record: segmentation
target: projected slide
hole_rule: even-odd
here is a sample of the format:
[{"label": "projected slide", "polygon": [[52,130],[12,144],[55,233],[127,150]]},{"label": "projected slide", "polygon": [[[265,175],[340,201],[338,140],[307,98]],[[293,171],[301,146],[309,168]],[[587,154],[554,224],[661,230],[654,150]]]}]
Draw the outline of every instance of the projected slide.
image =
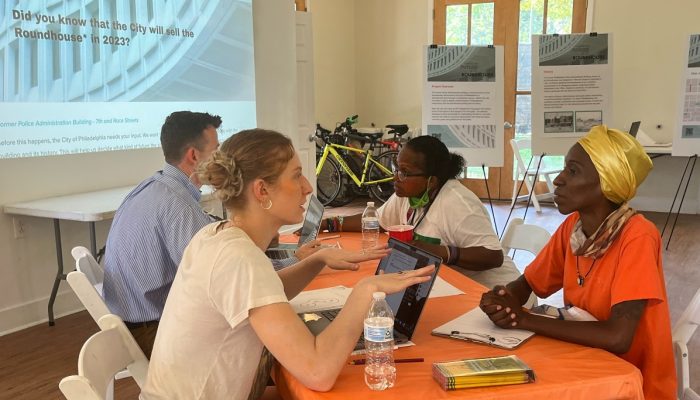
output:
[{"label": "projected slide", "polygon": [[0,0],[0,158],[30,157],[155,147],[159,147],[160,128],[166,116],[174,111],[183,110],[206,112],[222,116],[223,124],[219,131],[222,140],[240,130],[255,127],[256,123],[253,39],[252,0],[106,0],[24,1]]}]

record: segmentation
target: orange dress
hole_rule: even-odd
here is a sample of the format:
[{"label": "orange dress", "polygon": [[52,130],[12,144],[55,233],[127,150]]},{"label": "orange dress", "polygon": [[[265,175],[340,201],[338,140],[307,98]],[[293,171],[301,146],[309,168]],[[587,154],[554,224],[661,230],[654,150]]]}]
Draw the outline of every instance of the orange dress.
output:
[{"label": "orange dress", "polygon": [[574,213],[565,220],[535,259],[525,270],[524,275],[534,292],[540,297],[544,298],[563,288],[565,304],[585,309],[599,320],[608,320],[614,305],[625,301],[647,299],[647,305],[638,325],[629,352],[618,355],[639,368],[644,378],[643,387],[645,398],[651,400],[676,399],[676,378],[669,312],[661,259],[661,239],[657,228],[640,214],[633,216],[604,255],[593,264],[593,258],[579,256],[579,271],[581,276],[585,276],[583,287],[577,283],[576,258],[571,249],[569,240],[575,224],[579,218],[578,213]]}]

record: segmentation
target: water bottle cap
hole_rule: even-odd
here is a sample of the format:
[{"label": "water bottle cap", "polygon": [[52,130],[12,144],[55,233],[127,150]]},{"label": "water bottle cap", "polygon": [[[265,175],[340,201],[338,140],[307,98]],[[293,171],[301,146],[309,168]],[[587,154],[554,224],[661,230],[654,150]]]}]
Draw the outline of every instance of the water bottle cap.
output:
[{"label": "water bottle cap", "polygon": [[375,205],[373,201],[369,201],[371,202],[367,202],[367,206],[375,207],[373,206]]},{"label": "water bottle cap", "polygon": [[385,299],[386,295],[384,292],[374,292],[373,295],[373,299],[378,300],[380,300]]}]

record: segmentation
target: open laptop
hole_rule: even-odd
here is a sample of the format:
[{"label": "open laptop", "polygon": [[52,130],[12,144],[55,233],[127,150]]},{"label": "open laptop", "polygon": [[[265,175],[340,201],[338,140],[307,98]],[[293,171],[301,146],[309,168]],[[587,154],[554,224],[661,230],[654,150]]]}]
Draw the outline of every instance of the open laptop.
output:
[{"label": "open laptop", "polygon": [[641,121],[636,121],[634,122],[633,122],[629,130],[629,133],[631,136],[636,138],[637,134],[641,124]]},{"label": "open laptop", "polygon": [[[434,265],[435,269],[430,280],[407,288],[402,291],[386,296],[386,300],[394,314],[394,338],[396,345],[409,341],[412,337],[430,292],[436,279],[439,268],[442,262],[441,258],[409,244],[390,238],[388,244],[392,250],[389,255],[381,259],[376,271],[375,275],[381,272],[390,273],[413,270],[429,265]],[[341,308],[324,311],[299,314],[302,319],[314,335],[318,335],[321,331],[327,327],[339,312]],[[362,336],[356,345],[355,350],[364,349],[364,342]]]},{"label": "open laptop", "polygon": [[324,206],[315,195],[311,195],[309,203],[301,230],[298,243],[294,244],[280,244],[273,248],[266,249],[266,255],[272,259],[285,259],[294,256],[294,253],[298,247],[317,238],[319,231],[324,211]]}]

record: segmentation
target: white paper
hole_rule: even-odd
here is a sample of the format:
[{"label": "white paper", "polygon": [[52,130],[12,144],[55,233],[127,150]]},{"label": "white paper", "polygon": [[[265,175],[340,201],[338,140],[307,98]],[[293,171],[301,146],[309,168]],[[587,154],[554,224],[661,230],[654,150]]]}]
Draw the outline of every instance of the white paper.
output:
[{"label": "white paper", "polygon": [[292,306],[296,313],[307,313],[342,308],[353,289],[342,286],[336,286],[328,288],[306,291],[301,292],[289,302]]},{"label": "white paper", "polygon": [[583,136],[595,125],[610,124],[612,120],[612,48],[609,34],[570,34],[568,35],[533,35],[532,42],[532,148],[533,154],[565,154],[578,138]]},{"label": "white paper", "polygon": [[519,329],[503,329],[496,326],[481,309],[477,307],[463,315],[441,326],[434,329],[431,333],[441,336],[447,336],[452,338],[476,342],[509,349],[515,348],[534,334],[533,332]]},{"label": "white paper", "polygon": [[430,46],[425,49],[423,117],[422,134],[438,137],[453,152],[461,154],[471,166],[483,165],[497,167],[503,166],[503,125],[504,121],[503,98],[503,46]]},{"label": "white paper", "polygon": [[691,156],[700,154],[700,34],[691,34],[688,40],[687,55],[684,66],[685,72],[683,78],[683,86],[681,97],[682,110],[680,113],[677,132],[674,136],[672,156]]},{"label": "white paper", "polygon": [[465,294],[465,293],[438,276],[435,281],[429,295],[429,298],[435,298],[451,296]]}]

